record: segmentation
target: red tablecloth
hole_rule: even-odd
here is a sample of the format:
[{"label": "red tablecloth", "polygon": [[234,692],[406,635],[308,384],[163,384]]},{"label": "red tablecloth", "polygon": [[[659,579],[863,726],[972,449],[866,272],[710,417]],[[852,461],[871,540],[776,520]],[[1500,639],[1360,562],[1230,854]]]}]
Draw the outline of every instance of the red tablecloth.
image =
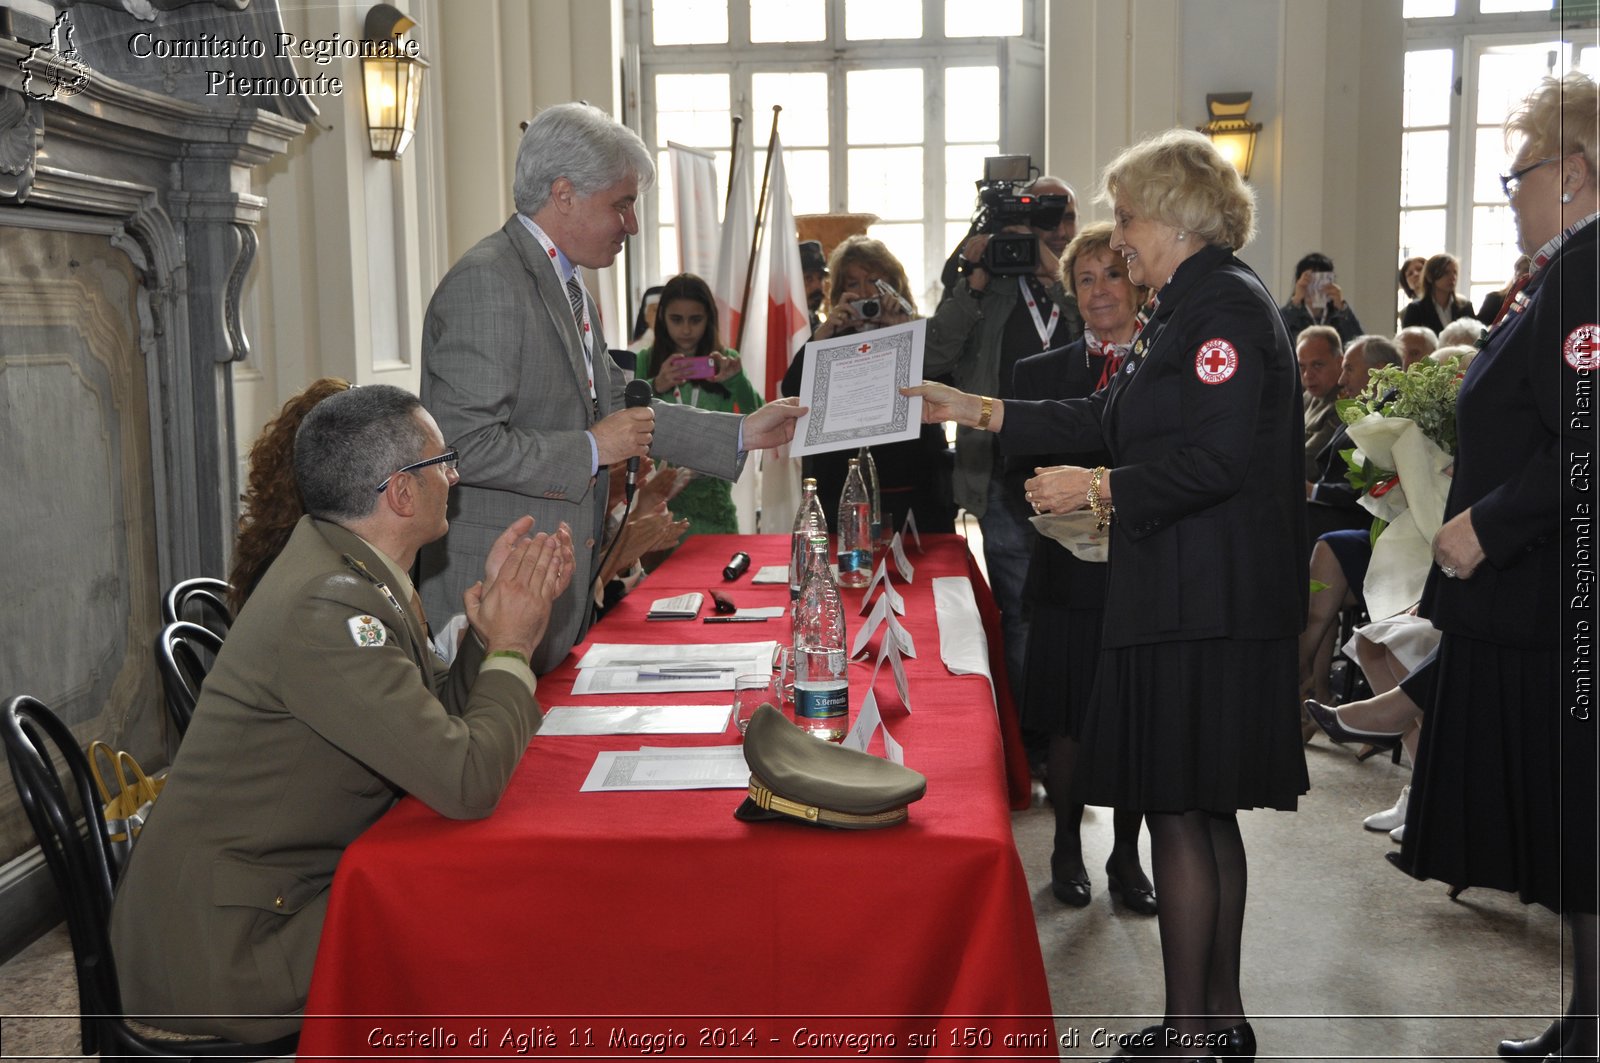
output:
[{"label": "red tablecloth", "polygon": [[[743,823],[733,818],[741,791],[582,793],[578,790],[600,750],[638,748],[639,738],[544,737],[533,740],[495,814],[481,822],[450,822],[408,797],[349,848],[336,875],[308,1004],[300,1057],[381,1055],[543,1057],[841,1057],[859,1055],[1055,1055],[1048,993],[1029,896],[1011,835],[1000,729],[985,678],[951,676],[941,663],[930,578],[972,574],[979,603],[990,599],[958,536],[927,536],[912,585],[901,585],[919,657],[906,663],[914,716],[899,709],[887,671],[878,679],[878,700],[909,765],[928,775],[928,789],[905,825],[878,831],[831,831],[794,823]],[[751,553],[754,568],[786,561],[787,537],[694,536],[591,633],[592,642],[785,640],[788,620],[732,625],[644,621],[650,599],[715,586],[743,606],[787,604],[787,587],[722,582],[720,570],[736,548]],[[544,705],[621,701],[569,696],[582,646],[538,688]],[[732,730],[721,736],[650,736],[647,744],[702,745],[735,741]],[[851,665],[852,718],[864,695],[870,664]],[[665,703],[722,702],[730,694],[656,694]],[[845,592],[851,638],[859,624],[860,592]]]}]

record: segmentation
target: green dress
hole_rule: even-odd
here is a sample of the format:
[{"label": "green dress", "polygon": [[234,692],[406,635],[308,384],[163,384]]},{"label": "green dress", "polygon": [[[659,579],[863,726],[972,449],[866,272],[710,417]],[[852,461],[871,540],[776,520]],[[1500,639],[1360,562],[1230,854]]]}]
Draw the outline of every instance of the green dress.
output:
[{"label": "green dress", "polygon": [[[732,483],[718,478],[695,475],[669,505],[675,516],[689,521],[688,534],[735,534],[739,531],[736,512],[731,493]],[[660,401],[678,403],[712,411],[748,414],[763,406],[763,402],[741,368],[739,372],[722,384],[728,394],[718,394],[703,387],[701,382],[688,381],[665,393],[654,393]],[[650,381],[649,368],[652,358],[652,348],[647,347],[636,355],[636,377]]]}]

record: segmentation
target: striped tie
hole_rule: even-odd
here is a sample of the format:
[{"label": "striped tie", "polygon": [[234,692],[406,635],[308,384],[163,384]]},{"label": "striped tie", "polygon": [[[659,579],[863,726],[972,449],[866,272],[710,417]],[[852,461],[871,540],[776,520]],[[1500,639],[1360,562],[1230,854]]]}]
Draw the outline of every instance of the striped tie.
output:
[{"label": "striped tie", "polygon": [[584,295],[575,271],[565,284],[577,328],[581,339],[583,339],[584,324],[583,319]]}]

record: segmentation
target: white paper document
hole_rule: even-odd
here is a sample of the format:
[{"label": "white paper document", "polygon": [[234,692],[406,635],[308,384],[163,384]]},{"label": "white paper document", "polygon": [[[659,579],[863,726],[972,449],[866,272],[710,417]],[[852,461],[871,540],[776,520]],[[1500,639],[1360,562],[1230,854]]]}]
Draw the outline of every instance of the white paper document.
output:
[{"label": "white paper document", "polygon": [[594,644],[579,662],[579,674],[571,692],[575,696],[608,694],[732,690],[736,676],[748,673],[769,673],[777,642],[771,640],[756,642],[664,645],[646,644]]},{"label": "white paper document", "polygon": [[706,705],[554,706],[546,712],[536,737],[617,734],[717,734],[727,730],[731,704]]},{"label": "white paper document", "polygon": [[788,565],[764,565],[757,569],[750,581],[754,584],[788,584]]},{"label": "white paper document", "polygon": [[921,399],[902,397],[897,389],[922,382],[926,320],[920,320],[807,344],[799,400],[810,412],[798,419],[790,452],[792,456],[856,449],[860,446],[914,439],[921,433]]},{"label": "white paper document", "polygon": [[746,789],[749,784],[749,770],[744,760],[742,746],[716,746],[701,748],[643,749],[636,751],[608,751],[599,753],[589,774],[580,788],[581,792],[614,791],[717,789]]}]

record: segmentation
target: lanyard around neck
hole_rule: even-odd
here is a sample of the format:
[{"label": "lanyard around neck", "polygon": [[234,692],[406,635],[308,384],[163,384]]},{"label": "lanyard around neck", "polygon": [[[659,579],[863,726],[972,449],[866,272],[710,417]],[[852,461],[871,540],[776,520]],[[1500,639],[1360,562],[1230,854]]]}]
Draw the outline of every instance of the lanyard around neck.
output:
[{"label": "lanyard around neck", "polygon": [[1042,317],[1035,298],[1025,277],[1018,277],[1018,283],[1021,295],[1028,309],[1041,342],[1041,349],[1049,349],[1050,342],[1060,317],[1060,306],[1052,303],[1048,324]]}]

